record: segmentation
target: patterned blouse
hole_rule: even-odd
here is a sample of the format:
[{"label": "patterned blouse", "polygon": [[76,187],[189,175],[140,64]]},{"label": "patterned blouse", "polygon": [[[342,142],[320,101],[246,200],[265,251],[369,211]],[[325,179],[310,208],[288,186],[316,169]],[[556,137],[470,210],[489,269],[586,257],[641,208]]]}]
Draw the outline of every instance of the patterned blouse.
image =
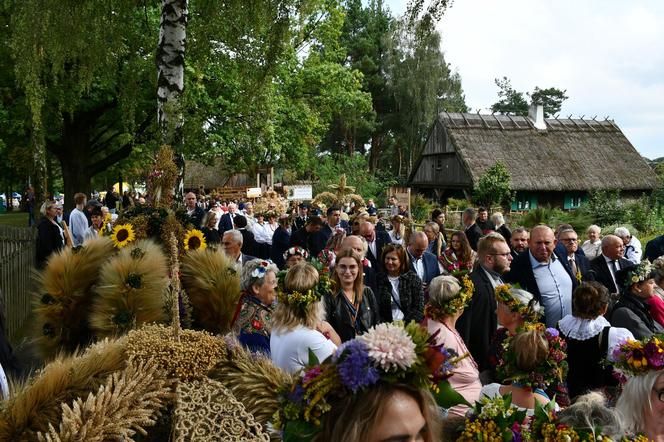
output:
[{"label": "patterned blouse", "polygon": [[241,295],[232,323],[232,328],[233,332],[239,339],[241,343],[253,351],[260,351],[269,354],[270,348],[269,342],[271,331],[271,324],[270,319],[273,311],[272,307],[264,304],[256,297],[245,292]]}]

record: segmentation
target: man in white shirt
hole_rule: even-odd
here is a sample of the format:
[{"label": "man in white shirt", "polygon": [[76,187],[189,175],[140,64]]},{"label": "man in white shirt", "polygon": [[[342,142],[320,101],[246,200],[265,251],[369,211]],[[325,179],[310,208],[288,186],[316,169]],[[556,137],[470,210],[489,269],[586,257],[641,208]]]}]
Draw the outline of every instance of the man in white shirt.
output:
[{"label": "man in white shirt", "polygon": [[83,244],[85,237],[86,230],[88,229],[88,220],[83,211],[87,201],[86,195],[82,193],[75,193],[74,198],[76,206],[70,214],[69,221],[69,228],[72,238],[73,248]]},{"label": "man in white shirt", "polygon": [[622,240],[625,247],[624,258],[630,261],[635,265],[640,264],[642,257],[642,247],[640,241],[635,236],[631,235],[628,229],[624,227],[619,227],[615,229],[614,234]]}]

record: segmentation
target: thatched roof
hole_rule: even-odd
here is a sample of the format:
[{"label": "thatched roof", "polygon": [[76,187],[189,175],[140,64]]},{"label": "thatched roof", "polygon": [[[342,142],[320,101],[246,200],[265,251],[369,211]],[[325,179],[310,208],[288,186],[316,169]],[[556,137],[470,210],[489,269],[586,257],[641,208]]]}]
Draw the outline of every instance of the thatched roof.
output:
[{"label": "thatched roof", "polygon": [[184,188],[189,189],[197,188],[202,185],[207,189],[223,187],[228,180],[230,173],[226,170],[224,161],[220,158],[216,158],[213,165],[207,165],[198,161],[190,160],[185,160],[185,169]]},{"label": "thatched roof", "polygon": [[[477,184],[484,172],[498,161],[502,162],[511,173],[513,190],[546,191],[581,191],[612,188],[627,190],[643,190],[656,188],[657,182],[656,175],[612,120],[599,121],[584,119],[545,119],[546,129],[538,131],[528,117],[450,113],[441,113],[433,129],[423,153],[412,173],[409,181],[414,185],[423,184],[417,170],[423,158],[435,156],[440,153],[455,151],[473,185]],[[445,177],[435,179],[438,185],[444,185]],[[449,143],[453,149],[434,145]]]}]

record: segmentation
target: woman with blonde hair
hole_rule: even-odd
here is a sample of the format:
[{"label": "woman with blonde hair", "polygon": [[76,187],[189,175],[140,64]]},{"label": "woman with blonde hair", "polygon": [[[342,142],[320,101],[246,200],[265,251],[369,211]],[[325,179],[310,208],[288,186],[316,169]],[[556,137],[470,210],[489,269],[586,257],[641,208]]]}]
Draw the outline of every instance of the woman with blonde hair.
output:
[{"label": "woman with blonde hair", "polygon": [[[536,402],[544,406],[552,400],[543,389],[555,382],[562,382],[566,375],[567,370],[565,344],[555,329],[545,329],[544,324],[526,324],[517,334],[508,338],[505,344],[506,349],[497,370],[499,378],[504,379],[503,384],[495,383],[484,385],[481,391],[481,395],[491,398],[511,394],[513,404],[521,410],[525,410],[529,416],[534,415]],[[557,402],[554,408],[559,409]]]},{"label": "woman with blonde hair", "polygon": [[325,309],[328,321],[341,338],[342,343],[368,331],[372,327],[380,322],[378,305],[373,291],[369,288],[364,286],[362,273],[363,265],[361,256],[355,251],[351,249],[343,249],[336,255],[336,262],[332,278],[333,282],[333,292],[325,294]]},{"label": "woman with blonde hair", "polygon": [[389,232],[390,238],[393,244],[397,244],[402,245],[404,244],[405,226],[403,217],[399,215],[393,215],[390,220],[392,228]]},{"label": "woman with blonde hair", "polygon": [[[424,324],[431,335],[436,336],[436,342],[453,350],[459,355],[467,355],[455,368],[454,375],[449,379],[450,385],[470,403],[478,400],[480,396],[481,384],[479,378],[478,366],[472,357],[463,340],[455,328],[456,322],[463,312],[473,294],[473,284],[467,276],[463,278],[461,285],[458,279],[452,276],[447,275],[434,278],[429,285],[429,299],[424,310],[425,320]],[[448,409],[449,416],[464,416],[469,407],[460,405]]]},{"label": "woman with blonde hair", "polygon": [[308,263],[300,263],[290,268],[286,273],[282,283],[278,290],[278,303],[271,320],[272,324],[272,333],[270,339],[271,358],[276,365],[288,372],[294,372],[306,366],[309,362],[309,351],[313,353],[319,361],[323,361],[333,353],[337,347],[333,339],[338,342],[338,338],[324,321],[324,308],[321,300],[329,291],[330,283],[326,276],[319,276],[318,271]]}]

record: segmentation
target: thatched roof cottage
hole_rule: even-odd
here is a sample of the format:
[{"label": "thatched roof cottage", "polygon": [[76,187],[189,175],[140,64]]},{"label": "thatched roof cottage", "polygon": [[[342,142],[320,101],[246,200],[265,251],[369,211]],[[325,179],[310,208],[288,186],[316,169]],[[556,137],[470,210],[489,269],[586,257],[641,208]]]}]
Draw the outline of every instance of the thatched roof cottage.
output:
[{"label": "thatched roof cottage", "polygon": [[587,197],[588,191],[598,189],[619,189],[627,196],[637,196],[644,192],[649,192],[658,185],[655,173],[612,120],[544,118],[542,106],[533,106],[529,116],[486,115],[463,113],[441,113],[432,128],[422,153],[409,178],[409,185],[418,191],[439,199],[450,196],[471,196],[473,188],[487,169],[500,160],[512,175],[512,189],[516,191],[516,197],[512,204],[512,210],[526,210],[545,204],[568,209],[578,207]]}]

